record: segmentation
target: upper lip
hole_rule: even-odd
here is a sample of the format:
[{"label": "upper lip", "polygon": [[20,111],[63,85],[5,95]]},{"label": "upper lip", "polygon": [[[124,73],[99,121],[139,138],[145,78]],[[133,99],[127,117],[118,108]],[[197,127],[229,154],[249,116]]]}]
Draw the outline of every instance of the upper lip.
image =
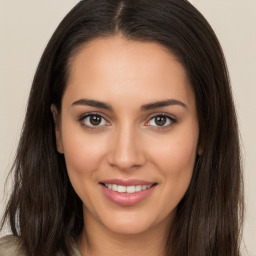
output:
[{"label": "upper lip", "polygon": [[126,186],[139,185],[150,185],[155,184],[155,182],[145,181],[146,180],[132,179],[107,179],[109,180],[104,180],[100,181],[100,183],[109,184],[113,184]]}]

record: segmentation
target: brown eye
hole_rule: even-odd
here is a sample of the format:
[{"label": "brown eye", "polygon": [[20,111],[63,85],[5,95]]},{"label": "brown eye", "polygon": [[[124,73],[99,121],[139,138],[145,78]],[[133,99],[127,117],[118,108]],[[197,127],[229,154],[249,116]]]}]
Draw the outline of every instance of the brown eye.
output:
[{"label": "brown eye", "polygon": [[95,114],[88,114],[90,115],[86,115],[86,116],[81,118],[80,121],[85,125],[89,127],[95,127],[99,126],[97,127],[103,126],[108,124],[108,123],[101,115]]},{"label": "brown eye", "polygon": [[101,124],[102,118],[101,116],[97,115],[91,115],[89,118],[90,124],[94,126],[97,126]]},{"label": "brown eye", "polygon": [[148,123],[149,126],[162,127],[164,127],[169,126],[176,122],[176,120],[175,119],[170,117],[166,115],[159,115],[152,117]]},{"label": "brown eye", "polygon": [[167,118],[166,116],[159,116],[155,117],[155,122],[157,126],[162,126],[166,124]]}]

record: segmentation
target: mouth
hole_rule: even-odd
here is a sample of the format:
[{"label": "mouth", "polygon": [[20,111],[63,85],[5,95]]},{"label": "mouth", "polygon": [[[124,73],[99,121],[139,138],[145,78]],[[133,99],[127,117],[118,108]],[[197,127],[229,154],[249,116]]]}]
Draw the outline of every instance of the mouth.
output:
[{"label": "mouth", "polygon": [[109,183],[100,183],[100,185],[104,186],[109,189],[116,192],[121,193],[127,193],[131,194],[143,191],[149,189],[154,186],[156,186],[156,183],[155,183],[148,185],[132,185],[128,186]]},{"label": "mouth", "polygon": [[126,180],[128,181],[120,180],[110,180],[106,181],[103,181],[98,184],[102,187],[102,191],[106,198],[112,202],[113,203],[122,206],[130,206],[135,205],[140,202],[149,197],[154,190],[154,189],[158,184],[159,183],[155,183],[137,180]]}]

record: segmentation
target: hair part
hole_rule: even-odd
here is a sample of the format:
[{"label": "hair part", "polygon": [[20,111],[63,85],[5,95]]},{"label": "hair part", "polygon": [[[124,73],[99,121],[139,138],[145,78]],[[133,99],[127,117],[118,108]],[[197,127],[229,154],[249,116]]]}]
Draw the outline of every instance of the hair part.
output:
[{"label": "hair part", "polygon": [[85,0],[79,2],[66,16],[55,31],[44,52],[37,69],[32,85],[25,119],[15,161],[12,169],[15,181],[13,191],[3,218],[2,226],[8,219],[14,235],[20,236],[28,255],[35,256],[52,255],[59,251],[67,255],[71,253],[73,240],[82,232],[83,224],[82,202],[75,192],[68,178],[64,157],[57,152],[53,120],[50,107],[53,103],[61,112],[61,103],[69,75],[72,59],[83,45],[96,38],[113,36],[120,33],[129,40],[148,41],[159,43],[171,51],[183,65],[195,94],[200,133],[199,142],[202,149],[202,155],[198,157],[190,185],[184,197],[177,207],[177,215],[166,240],[166,255],[178,256],[182,255],[213,256],[239,256],[240,230],[243,218],[243,187],[240,160],[240,151],[237,121],[225,59],[219,43],[211,27],[202,15],[187,0],[106,0]]}]

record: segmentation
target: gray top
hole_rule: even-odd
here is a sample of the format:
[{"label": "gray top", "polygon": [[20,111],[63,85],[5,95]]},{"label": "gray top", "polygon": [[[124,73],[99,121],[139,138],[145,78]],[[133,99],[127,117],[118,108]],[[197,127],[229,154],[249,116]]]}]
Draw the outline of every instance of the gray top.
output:
[{"label": "gray top", "polygon": [[[20,240],[18,237],[11,235],[10,235],[0,238],[0,256],[27,256],[24,251],[21,245]],[[74,254],[70,255],[73,256],[81,256],[81,255],[76,244],[75,242],[73,247],[74,249]],[[57,253],[57,255],[55,256],[65,256],[61,253]]]}]

